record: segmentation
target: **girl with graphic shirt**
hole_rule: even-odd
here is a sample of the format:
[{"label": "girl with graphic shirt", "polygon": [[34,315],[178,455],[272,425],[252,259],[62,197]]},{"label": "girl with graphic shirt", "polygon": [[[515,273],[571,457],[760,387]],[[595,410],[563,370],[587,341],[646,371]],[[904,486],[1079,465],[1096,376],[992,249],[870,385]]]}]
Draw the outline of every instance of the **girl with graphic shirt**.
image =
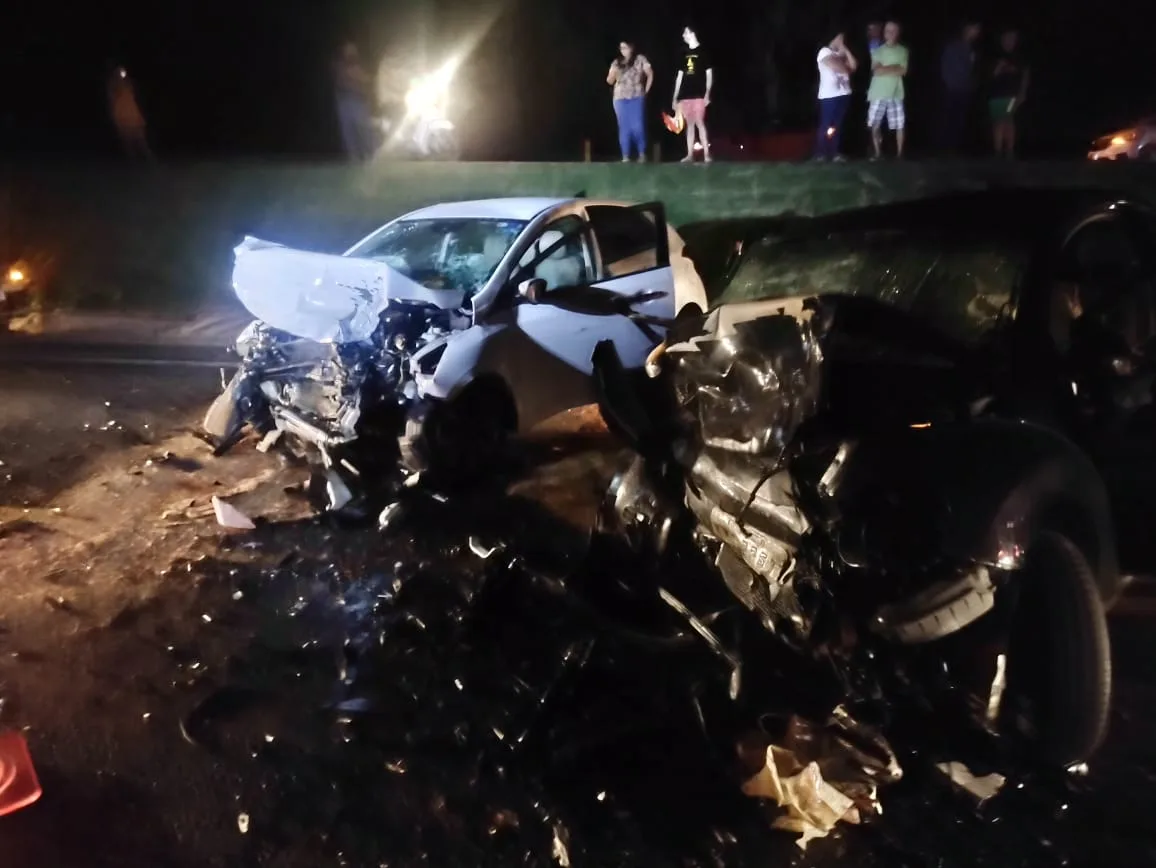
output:
[{"label": "girl with graphic shirt", "polygon": [[622,162],[630,162],[632,150],[636,151],[639,162],[645,162],[646,141],[645,124],[645,97],[653,84],[653,73],[650,63],[644,55],[637,54],[632,43],[623,41],[619,47],[620,54],[611,65],[606,81],[613,87],[613,103],[618,125]]},{"label": "girl with graphic shirt", "polygon": [[675,114],[681,114],[685,121],[688,153],[682,162],[689,163],[694,161],[696,135],[703,151],[704,162],[711,162],[710,146],[705,123],[706,110],[710,103],[713,80],[713,70],[709,54],[703,49],[694,30],[687,26],[683,32],[683,39],[687,47],[682,66],[677,75],[673,100]]},{"label": "girl with graphic shirt", "polygon": [[829,160],[844,161],[840,149],[842,127],[851,98],[851,77],[857,68],[857,62],[845,43],[844,34],[839,32],[829,44],[820,49],[817,58],[819,77],[818,99],[819,105],[819,122],[816,135],[815,159],[821,161]]}]

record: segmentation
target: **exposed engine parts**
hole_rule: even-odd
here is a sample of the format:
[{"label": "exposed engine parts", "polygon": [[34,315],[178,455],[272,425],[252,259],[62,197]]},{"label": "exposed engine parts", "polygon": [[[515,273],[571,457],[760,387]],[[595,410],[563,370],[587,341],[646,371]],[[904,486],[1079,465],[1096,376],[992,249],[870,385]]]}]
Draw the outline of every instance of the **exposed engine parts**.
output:
[{"label": "exposed engine parts", "polygon": [[[311,455],[324,472],[329,508],[337,511],[355,499],[354,490],[361,487],[359,465],[363,459],[384,464],[383,452],[397,452],[397,438],[404,435],[407,414],[420,403],[415,377],[423,373],[422,366],[454,330],[459,314],[422,303],[391,301],[370,341],[352,344],[322,343],[289,335],[255,321],[236,342],[242,366],[209,415],[227,402],[233,417],[229,425],[239,431],[247,422],[261,432],[278,431],[293,437],[296,447]],[[370,443],[360,442],[368,433]]]}]

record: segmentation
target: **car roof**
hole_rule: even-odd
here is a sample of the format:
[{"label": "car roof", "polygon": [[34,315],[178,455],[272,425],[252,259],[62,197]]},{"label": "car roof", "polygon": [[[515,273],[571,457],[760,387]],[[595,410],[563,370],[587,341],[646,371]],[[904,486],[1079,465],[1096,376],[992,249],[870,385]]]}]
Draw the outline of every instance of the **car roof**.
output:
[{"label": "car roof", "polygon": [[972,192],[954,193],[839,212],[793,223],[793,228],[801,233],[850,231],[907,230],[932,233],[949,232],[983,236],[990,235],[1022,242],[1033,242],[1051,238],[1081,217],[1115,205],[1137,210],[1148,210],[1148,206],[1125,194],[1110,190],[1069,188],[1010,189],[1003,188]]},{"label": "car roof", "polygon": [[501,198],[435,204],[406,214],[402,219],[407,220],[430,219],[492,219],[529,221],[544,212],[569,203],[576,200],[569,198],[525,197]]},{"label": "car roof", "polygon": [[453,219],[481,219],[514,220],[528,222],[542,214],[560,207],[575,204],[620,207],[630,207],[630,203],[621,201],[570,197],[566,198],[548,197],[510,197],[467,201],[440,203],[416,210],[404,215],[400,220]]}]

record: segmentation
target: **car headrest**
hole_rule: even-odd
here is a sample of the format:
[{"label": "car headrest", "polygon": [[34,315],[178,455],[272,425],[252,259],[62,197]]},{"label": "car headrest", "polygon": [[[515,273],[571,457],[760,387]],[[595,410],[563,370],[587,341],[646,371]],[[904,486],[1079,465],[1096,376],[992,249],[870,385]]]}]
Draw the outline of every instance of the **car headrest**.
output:
[{"label": "car headrest", "polygon": [[486,261],[491,261],[495,263],[500,260],[508,246],[506,241],[501,235],[491,235],[486,237],[483,247],[483,256]]},{"label": "car headrest", "polygon": [[[538,252],[542,253],[558,242],[563,236],[562,232],[555,230],[548,230],[542,234],[538,242]],[[549,258],[554,258],[562,256],[565,254],[564,246],[560,246]]]}]

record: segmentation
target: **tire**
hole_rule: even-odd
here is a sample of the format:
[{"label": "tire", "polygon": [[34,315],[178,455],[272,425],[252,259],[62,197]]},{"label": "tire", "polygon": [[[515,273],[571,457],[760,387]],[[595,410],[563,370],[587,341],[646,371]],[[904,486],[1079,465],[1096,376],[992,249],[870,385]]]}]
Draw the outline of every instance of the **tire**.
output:
[{"label": "tire", "polygon": [[429,474],[446,484],[469,483],[493,472],[504,456],[508,439],[516,428],[516,420],[511,397],[505,387],[496,383],[480,382],[469,386],[458,396],[448,401],[429,400],[421,402],[407,415],[404,432],[399,441],[400,461],[405,470]]},{"label": "tire", "polygon": [[1093,572],[1084,555],[1065,535],[1046,531],[1039,536],[1028,551],[1009,639],[1007,685],[1001,713],[1001,730],[1024,742],[1025,749],[1036,759],[1049,764],[1065,766],[1086,760],[1100,746],[1107,732],[1111,694],[1111,659],[1107,620]]},{"label": "tire", "polygon": [[202,425],[204,431],[218,448],[233,443],[244,427],[245,421],[238,400],[239,385],[241,373],[237,372],[222,392],[213,402],[206,412]]}]

